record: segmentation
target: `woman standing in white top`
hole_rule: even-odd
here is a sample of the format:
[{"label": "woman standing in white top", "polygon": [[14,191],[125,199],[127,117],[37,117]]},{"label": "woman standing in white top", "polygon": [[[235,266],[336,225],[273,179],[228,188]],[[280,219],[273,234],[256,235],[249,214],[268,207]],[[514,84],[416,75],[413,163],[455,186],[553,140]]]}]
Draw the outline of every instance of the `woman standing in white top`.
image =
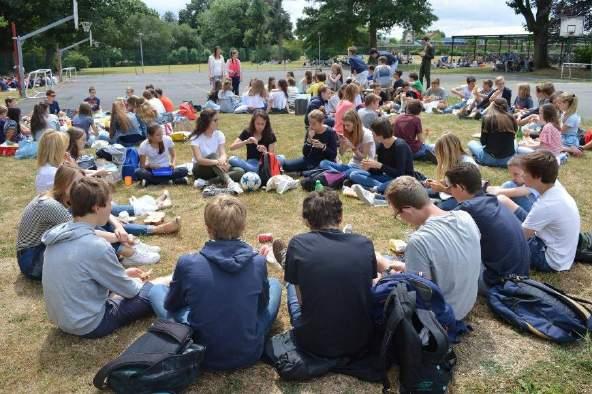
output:
[{"label": "woman standing in white top", "polygon": [[[228,162],[228,158],[225,149],[225,136],[218,128],[218,123],[219,117],[218,112],[212,109],[202,110],[196,123],[196,127],[190,137],[192,153],[193,153],[193,175],[196,180],[196,185],[204,186],[209,183],[222,183],[237,193],[241,193],[243,188],[237,183],[245,172],[241,168],[231,167]],[[202,183],[197,183],[200,178]]]},{"label": "woman standing in white top", "polygon": [[215,82],[218,80],[223,81],[225,74],[225,64],[223,56],[222,56],[220,47],[216,46],[212,55],[209,56],[208,61],[208,65],[209,79],[213,90]]}]

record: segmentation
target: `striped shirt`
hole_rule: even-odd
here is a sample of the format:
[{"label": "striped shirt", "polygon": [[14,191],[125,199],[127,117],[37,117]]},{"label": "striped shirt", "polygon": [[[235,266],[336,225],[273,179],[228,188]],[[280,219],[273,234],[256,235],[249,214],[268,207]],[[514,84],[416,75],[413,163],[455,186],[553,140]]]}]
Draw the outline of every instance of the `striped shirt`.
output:
[{"label": "striped shirt", "polygon": [[46,231],[58,225],[72,220],[72,216],[66,207],[56,200],[45,195],[41,195],[34,198],[25,208],[19,225],[17,241],[16,247],[18,251],[40,245],[42,236]]}]

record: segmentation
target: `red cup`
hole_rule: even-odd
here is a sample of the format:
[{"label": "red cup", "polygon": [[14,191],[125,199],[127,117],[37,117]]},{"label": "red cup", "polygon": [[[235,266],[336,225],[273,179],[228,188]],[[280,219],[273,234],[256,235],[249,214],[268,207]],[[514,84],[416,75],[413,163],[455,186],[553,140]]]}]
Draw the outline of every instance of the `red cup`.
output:
[{"label": "red cup", "polygon": [[270,243],[273,241],[273,237],[272,233],[261,233],[263,234],[259,234],[257,238],[259,243]]}]

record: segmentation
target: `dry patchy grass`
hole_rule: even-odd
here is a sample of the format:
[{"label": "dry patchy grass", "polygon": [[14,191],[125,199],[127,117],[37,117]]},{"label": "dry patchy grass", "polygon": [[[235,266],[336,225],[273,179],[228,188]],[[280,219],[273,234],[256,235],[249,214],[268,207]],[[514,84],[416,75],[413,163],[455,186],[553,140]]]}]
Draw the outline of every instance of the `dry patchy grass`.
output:
[{"label": "dry patchy grass", "polygon": [[[97,340],[82,340],[59,332],[47,319],[44,309],[41,286],[19,276],[14,250],[16,231],[21,210],[34,195],[35,162],[0,158],[0,173],[4,174],[0,183],[0,304],[0,392],[93,392],[92,379],[98,368],[118,354],[151,323],[151,319],[145,319],[120,330],[108,338]],[[494,318],[481,298],[468,319],[474,329],[456,348],[459,360],[452,389],[454,393],[558,392],[579,393],[592,392],[592,341],[563,348],[519,333]],[[251,368],[231,373],[205,373],[190,391],[209,393],[244,392],[284,392],[295,393],[324,392],[354,393],[379,391],[381,386],[368,384],[345,376],[331,375],[305,383],[288,383],[281,381],[271,368],[262,363]],[[202,210],[205,202],[196,190],[190,187],[172,186],[171,191],[174,203],[168,211],[168,216],[179,215],[183,218],[183,228],[178,235],[150,237],[149,242],[163,247],[162,261],[154,267],[155,275],[170,274],[179,255],[201,247],[207,238],[203,223]],[[259,192],[240,196],[250,209],[245,239],[255,245],[257,233],[272,232],[276,238],[286,238],[306,230],[300,218],[300,208],[304,193],[299,189],[280,196],[274,193]],[[354,230],[370,237],[378,250],[385,250],[389,238],[404,238],[411,229],[394,220],[387,209],[369,209],[356,200],[346,199],[344,203],[344,222],[353,224]],[[590,229],[592,214],[587,194],[592,177],[588,170],[590,158],[572,159],[561,170],[560,179],[579,204],[584,229]],[[279,142],[279,151],[293,158],[299,154],[303,135],[302,118],[284,115],[271,117]],[[576,264],[570,272],[551,275],[534,275],[579,295],[592,298],[592,267]],[[432,130],[432,140],[445,131],[456,132],[466,143],[480,125],[473,121],[459,121],[450,116],[423,115],[424,125]],[[222,115],[220,125],[230,143],[247,123],[247,115]],[[119,186],[115,199],[124,203],[132,195],[150,194],[155,196],[161,191],[157,186],[146,189]],[[287,309],[284,302],[272,329],[276,333],[290,328]],[[505,170],[483,168],[483,176],[495,185],[507,179]],[[190,146],[177,144],[180,162],[190,160]],[[418,169],[429,176],[434,176],[434,166],[418,163]],[[270,266],[270,275],[281,277],[281,272]]]}]

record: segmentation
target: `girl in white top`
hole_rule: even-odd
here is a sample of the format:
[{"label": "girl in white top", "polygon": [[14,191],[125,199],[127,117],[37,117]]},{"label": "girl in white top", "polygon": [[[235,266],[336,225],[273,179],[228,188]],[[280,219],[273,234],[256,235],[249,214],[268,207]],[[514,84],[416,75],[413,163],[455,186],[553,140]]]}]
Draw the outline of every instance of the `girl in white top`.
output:
[{"label": "girl in white top", "polygon": [[280,79],[277,84],[277,86],[274,85],[274,89],[272,89],[270,95],[269,104],[272,113],[289,113],[288,100],[289,95],[288,92],[288,82],[284,79]]},{"label": "girl in white top", "polygon": [[162,127],[158,124],[154,123],[149,126],[147,130],[147,139],[142,142],[138,148],[138,152],[140,159],[140,167],[135,172],[136,178],[140,180],[143,186],[150,184],[161,184],[165,183],[188,184],[188,170],[184,167],[176,168],[176,153],[172,139],[168,136],[164,135]]},{"label": "girl in white top", "polygon": [[[234,192],[241,193],[242,189],[236,182],[240,180],[241,176],[244,174],[244,170],[237,168],[233,168],[229,165],[225,147],[225,136],[218,128],[218,124],[219,116],[218,112],[212,109],[204,109],[200,113],[196,126],[190,137],[192,153],[193,153],[193,175],[196,180],[196,185],[205,185],[209,183],[221,183],[227,186]],[[203,180],[198,183],[199,179]]]},{"label": "girl in white top", "polygon": [[361,162],[366,159],[374,160],[376,155],[376,146],[373,136],[372,131],[364,127],[360,118],[355,110],[348,110],[343,117],[343,135],[338,134],[339,142],[339,153],[342,157],[348,151],[352,151],[353,155],[348,164],[340,164],[325,160],[320,163],[319,167],[326,170],[334,170],[343,172],[348,176],[354,169],[362,169]]},{"label": "girl in white top", "polygon": [[242,105],[246,106],[249,112],[251,112],[256,109],[266,109],[268,97],[267,91],[262,80],[256,79],[251,82],[251,86],[247,92],[242,97]]},{"label": "girl in white top", "polygon": [[38,169],[35,182],[36,190],[38,194],[44,193],[48,191],[53,187],[55,175],[59,166],[65,162],[74,165],[76,165],[67,152],[69,140],[68,134],[53,130],[47,130],[42,136],[39,142],[37,158],[37,165]]},{"label": "girl in white top", "polygon": [[166,110],[161,100],[156,97],[150,90],[146,90],[142,93],[144,98],[150,106],[156,113],[159,118],[164,112],[165,114]]},{"label": "girl in white top", "polygon": [[209,56],[208,61],[208,65],[209,79],[213,89],[216,80],[222,81],[225,76],[225,64],[223,56],[221,54],[221,50],[219,46],[216,46],[212,55]]}]

